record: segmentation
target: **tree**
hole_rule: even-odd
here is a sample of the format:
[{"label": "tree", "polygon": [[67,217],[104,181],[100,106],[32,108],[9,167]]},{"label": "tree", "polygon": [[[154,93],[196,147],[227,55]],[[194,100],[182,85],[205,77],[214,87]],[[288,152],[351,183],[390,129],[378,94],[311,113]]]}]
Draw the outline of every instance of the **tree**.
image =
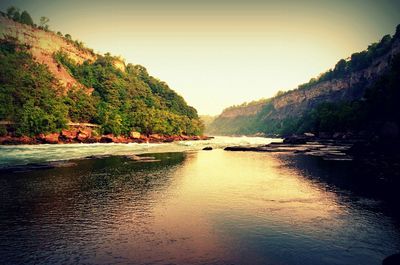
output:
[{"label": "tree", "polygon": [[40,19],[40,23],[41,27],[47,30],[48,30],[49,27],[47,23],[50,21],[49,18],[48,18],[44,16],[43,15]]},{"label": "tree", "polygon": [[20,22],[21,16],[20,17],[20,12],[17,10],[16,10],[13,15],[12,19],[15,21]]},{"label": "tree", "polygon": [[32,19],[30,15],[27,11],[24,11],[21,13],[20,20],[21,23],[33,26],[34,24]]},{"label": "tree", "polygon": [[400,24],[398,25],[397,25],[395,34],[394,34],[393,38],[399,38],[400,36]]},{"label": "tree", "polygon": [[15,12],[18,12],[18,9],[16,7],[12,6],[11,6],[7,8],[7,16],[11,19],[13,19]]},{"label": "tree", "polygon": [[345,75],[347,64],[346,60],[342,59],[335,65],[334,71],[335,73],[335,77],[342,77],[344,73]]}]

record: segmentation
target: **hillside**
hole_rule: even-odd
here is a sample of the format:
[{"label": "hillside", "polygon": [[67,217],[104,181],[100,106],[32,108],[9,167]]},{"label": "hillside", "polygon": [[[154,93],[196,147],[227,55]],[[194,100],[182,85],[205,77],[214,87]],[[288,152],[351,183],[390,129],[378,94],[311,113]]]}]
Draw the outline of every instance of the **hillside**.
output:
[{"label": "hillside", "polygon": [[96,60],[96,55],[88,49],[78,48],[75,42],[66,39],[52,32],[39,29],[32,26],[19,23],[0,14],[0,38],[4,40],[5,36],[15,38],[19,44],[27,45],[30,47],[29,51],[36,62],[47,65],[48,69],[61,83],[65,87],[79,86],[80,84],[63,68],[58,67],[53,57],[54,53],[61,50],[67,52],[72,60],[78,63],[82,63],[87,60],[92,61]]},{"label": "hillside", "polygon": [[[354,121],[361,118],[359,113],[347,113],[353,111],[361,111],[361,108],[369,108],[368,93],[373,94],[376,89],[376,83],[390,81],[385,81],[390,73],[397,70],[396,59],[400,53],[400,29],[398,25],[396,33],[393,37],[388,35],[384,36],[381,41],[370,45],[367,50],[351,55],[348,60],[340,60],[334,68],[291,91],[281,92],[276,96],[270,99],[228,108],[222,112],[206,130],[212,134],[230,134],[239,135],[244,134],[248,135],[260,133],[269,135],[273,134],[284,135],[309,131],[317,133],[321,132],[346,131],[358,131],[362,129],[344,123],[350,123],[350,115]],[[342,121],[339,129],[334,126],[339,126],[338,121]],[[396,96],[392,90],[390,95]],[[336,119],[331,118],[332,114]]]},{"label": "hillside", "polygon": [[156,134],[165,135],[200,135],[202,131],[202,124],[195,109],[187,104],[183,98],[170,88],[166,83],[151,76],[143,66],[126,63],[123,59],[109,54],[101,55],[86,47],[82,42],[72,40],[71,35],[52,32],[47,27],[39,27],[31,23],[25,25],[1,12],[0,22],[0,136],[33,136],[41,134],[57,133],[69,128],[68,124],[92,124],[93,135],[111,134],[115,136],[148,135]]}]

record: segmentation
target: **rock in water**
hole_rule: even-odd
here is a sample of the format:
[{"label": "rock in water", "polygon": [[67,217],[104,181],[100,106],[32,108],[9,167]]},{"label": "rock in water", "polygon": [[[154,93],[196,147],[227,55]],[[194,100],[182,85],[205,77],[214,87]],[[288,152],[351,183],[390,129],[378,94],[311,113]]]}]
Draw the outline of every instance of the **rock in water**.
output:
[{"label": "rock in water", "polygon": [[305,144],[307,142],[308,138],[307,136],[303,135],[299,136],[297,135],[293,135],[293,136],[285,138],[283,141],[283,143],[288,144]]},{"label": "rock in water", "polygon": [[387,257],[383,260],[382,265],[399,265],[400,263],[400,253],[398,253]]},{"label": "rock in water", "polygon": [[207,147],[205,147],[201,150],[208,150],[206,151],[213,150],[213,148],[209,146]]}]

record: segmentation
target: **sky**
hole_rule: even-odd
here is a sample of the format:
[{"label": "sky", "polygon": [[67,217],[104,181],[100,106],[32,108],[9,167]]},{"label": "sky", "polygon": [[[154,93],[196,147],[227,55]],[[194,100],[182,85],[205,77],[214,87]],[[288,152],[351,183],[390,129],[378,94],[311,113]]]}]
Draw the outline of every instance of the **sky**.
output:
[{"label": "sky", "polygon": [[396,25],[400,23],[400,1],[378,0],[285,0],[276,1],[242,0],[198,0],[115,0],[111,1],[99,0],[71,0],[67,1],[55,0],[1,0],[0,9],[3,10],[12,5],[29,12],[37,23],[42,15],[50,18],[50,29],[72,35],[73,39],[81,40],[89,47],[98,52],[122,56],[126,62],[145,66],[150,74],[166,82],[201,114],[216,115],[229,106],[273,96],[280,90],[292,89],[334,66],[339,59],[349,57],[352,53],[366,49],[368,45],[379,40],[385,35],[394,33]]}]

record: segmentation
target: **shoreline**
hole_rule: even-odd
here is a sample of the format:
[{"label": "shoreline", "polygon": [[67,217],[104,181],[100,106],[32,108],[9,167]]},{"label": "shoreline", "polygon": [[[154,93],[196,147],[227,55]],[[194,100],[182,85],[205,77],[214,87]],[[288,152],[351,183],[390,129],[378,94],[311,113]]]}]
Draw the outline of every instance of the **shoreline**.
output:
[{"label": "shoreline", "polygon": [[92,134],[92,130],[63,130],[59,133],[41,134],[32,137],[28,136],[20,136],[20,137],[8,135],[4,136],[0,136],[0,145],[29,145],[52,144],[70,144],[83,143],[87,144],[96,143],[120,143],[124,144],[133,143],[166,143],[180,141],[186,141],[209,140],[214,138],[214,137],[203,135],[171,135],[171,136],[155,134],[145,135],[141,135],[140,132],[129,137],[125,136],[115,136],[111,134],[97,136]]}]

